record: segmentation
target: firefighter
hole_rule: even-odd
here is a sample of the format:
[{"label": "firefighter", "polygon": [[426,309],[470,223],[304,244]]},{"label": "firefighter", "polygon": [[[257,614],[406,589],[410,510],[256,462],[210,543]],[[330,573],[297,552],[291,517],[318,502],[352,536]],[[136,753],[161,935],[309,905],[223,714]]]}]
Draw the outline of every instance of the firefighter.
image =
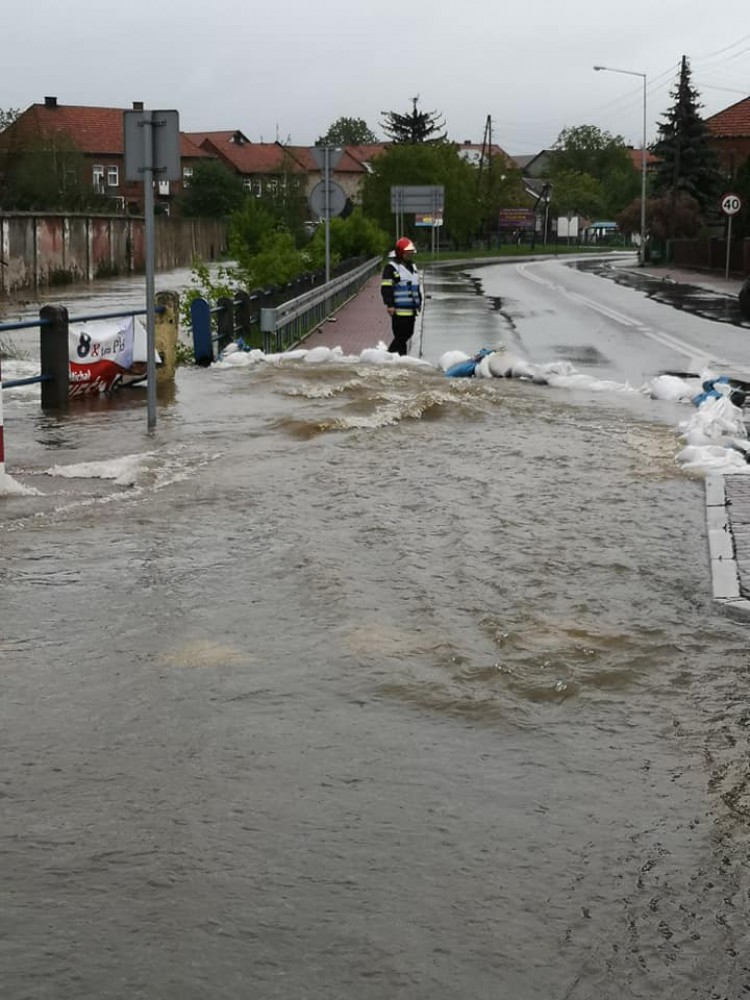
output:
[{"label": "firefighter", "polygon": [[416,318],[422,308],[422,297],[418,270],[413,261],[416,249],[411,240],[403,237],[396,241],[392,258],[386,264],[383,270],[381,284],[381,295],[391,320],[393,339],[388,349],[391,353],[395,352],[402,356],[407,354],[409,341],[413,335]]}]

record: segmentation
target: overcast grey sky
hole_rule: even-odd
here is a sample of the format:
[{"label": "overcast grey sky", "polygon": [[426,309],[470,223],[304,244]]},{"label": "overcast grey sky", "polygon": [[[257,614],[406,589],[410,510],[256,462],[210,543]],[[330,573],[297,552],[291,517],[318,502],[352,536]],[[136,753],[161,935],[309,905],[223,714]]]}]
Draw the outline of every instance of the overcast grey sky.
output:
[{"label": "overcast grey sky", "polygon": [[100,0],[31,0],[14,4],[3,19],[0,107],[23,109],[51,94],[61,103],[130,107],[133,100],[143,100],[147,108],[177,108],[182,130],[241,129],[254,141],[279,139],[309,145],[339,116],[362,117],[380,138],[382,110],[408,111],[411,97],[420,95],[420,108],[442,112],[451,140],[481,142],[490,115],[493,140],[511,154],[529,154],[551,145],[564,127],[591,123],[639,146],[642,138],[643,82],[637,77],[592,70],[594,63],[647,74],[647,136],[653,140],[660,115],[667,109],[682,54],[689,57],[706,116],[750,95],[750,21],[747,0],[544,0],[508,3],[497,0],[408,0],[402,5],[384,0],[273,0],[269,2],[129,0],[127,4],[102,4]]}]

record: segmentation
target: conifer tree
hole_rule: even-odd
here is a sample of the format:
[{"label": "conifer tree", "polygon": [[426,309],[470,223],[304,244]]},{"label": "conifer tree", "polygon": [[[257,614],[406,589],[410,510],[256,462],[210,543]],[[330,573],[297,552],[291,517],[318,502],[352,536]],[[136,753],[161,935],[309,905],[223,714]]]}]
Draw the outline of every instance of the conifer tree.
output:
[{"label": "conifer tree", "polygon": [[438,112],[423,112],[418,110],[419,95],[411,99],[413,108],[411,112],[404,114],[400,114],[396,112],[381,112],[385,117],[385,121],[380,124],[384,132],[395,144],[413,144],[442,142],[446,140],[446,133],[436,135],[445,125],[443,118]]},{"label": "conifer tree", "polygon": [[699,94],[691,84],[691,73],[687,57],[683,56],[678,84],[672,92],[674,104],[664,116],[659,128],[659,138],[653,148],[653,153],[659,158],[653,185],[654,195],[667,195],[674,200],[685,194],[694,198],[703,212],[714,203],[720,191],[721,181],[718,156],[710,143],[710,134],[700,114]]}]

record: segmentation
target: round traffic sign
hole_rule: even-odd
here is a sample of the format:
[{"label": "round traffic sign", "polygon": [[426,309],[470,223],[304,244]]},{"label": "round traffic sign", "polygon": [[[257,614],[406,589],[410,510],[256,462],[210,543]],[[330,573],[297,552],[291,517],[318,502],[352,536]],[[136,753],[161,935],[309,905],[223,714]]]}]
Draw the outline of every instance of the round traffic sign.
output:
[{"label": "round traffic sign", "polygon": [[[339,216],[346,206],[347,197],[342,187],[334,181],[329,181],[328,188],[328,211],[329,217]],[[321,180],[313,188],[309,195],[308,202],[310,209],[320,218],[324,218],[326,213],[326,188],[325,181]]]},{"label": "round traffic sign", "polygon": [[725,215],[731,215],[737,214],[743,205],[739,196],[733,193],[726,193],[721,200],[721,208]]}]

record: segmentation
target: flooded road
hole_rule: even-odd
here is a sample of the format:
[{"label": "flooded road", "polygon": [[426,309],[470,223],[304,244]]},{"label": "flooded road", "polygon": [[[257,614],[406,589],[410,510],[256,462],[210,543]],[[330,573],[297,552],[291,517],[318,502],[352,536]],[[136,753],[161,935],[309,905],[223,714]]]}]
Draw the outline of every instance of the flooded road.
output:
[{"label": "flooded road", "polygon": [[[234,370],[180,370],[174,392],[160,401],[157,432],[147,434],[144,391],[78,406],[62,419],[42,415],[30,389],[5,392],[7,470],[33,494],[0,498],[3,781],[1,964],[4,1000],[312,998],[595,1000],[630,998],[742,997],[750,984],[747,851],[750,666],[746,628],[715,611],[707,563],[702,483],[675,467],[677,407],[633,394],[570,393],[512,380],[447,380],[436,370],[290,361]],[[529,354],[593,342],[574,321],[537,321],[534,314],[556,308],[536,283],[507,274],[483,278],[484,296],[459,272],[435,278],[425,324],[425,358],[454,345],[468,351],[512,334]],[[602,377],[652,364],[604,337],[594,367]],[[610,304],[624,317],[641,309],[642,296]],[[640,325],[671,331],[644,313]]]}]

